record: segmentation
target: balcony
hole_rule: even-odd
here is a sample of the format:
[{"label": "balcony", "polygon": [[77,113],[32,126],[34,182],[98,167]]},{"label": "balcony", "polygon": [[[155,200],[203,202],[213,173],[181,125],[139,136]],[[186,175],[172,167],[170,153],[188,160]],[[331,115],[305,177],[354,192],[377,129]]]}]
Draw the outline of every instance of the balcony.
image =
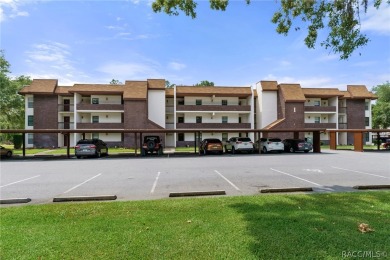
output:
[{"label": "balcony", "polygon": [[166,106],[166,113],[173,114],[174,112],[174,106]]},{"label": "balcony", "polygon": [[336,112],[336,106],[305,106],[304,109],[305,112]]},{"label": "balcony", "polygon": [[177,123],[176,125],[176,129],[249,129],[251,128],[251,124],[249,123]]},{"label": "balcony", "polygon": [[328,129],[336,129],[336,123],[305,123],[305,128],[311,128]]},{"label": "balcony", "polygon": [[347,123],[339,123],[339,129],[347,129]]},{"label": "balcony", "polygon": [[345,107],[339,107],[338,110],[339,113],[343,113],[346,114],[346,112],[347,108]]},{"label": "balcony", "polygon": [[58,129],[74,129],[74,122],[58,122]]},{"label": "balcony", "polygon": [[77,109],[78,111],[87,110],[119,110],[123,111],[124,109],[124,105],[122,104],[95,104],[83,103],[79,103],[81,104],[77,104]]},{"label": "balcony", "polygon": [[58,111],[61,112],[74,112],[74,105],[72,104],[59,104],[58,107]]},{"label": "balcony", "polygon": [[177,105],[176,110],[177,111],[247,111],[251,111],[251,106],[249,105]]},{"label": "balcony", "polygon": [[166,124],[165,128],[168,129],[174,129],[174,123],[166,123]]},{"label": "balcony", "polygon": [[77,123],[77,129],[124,129],[124,123]]}]

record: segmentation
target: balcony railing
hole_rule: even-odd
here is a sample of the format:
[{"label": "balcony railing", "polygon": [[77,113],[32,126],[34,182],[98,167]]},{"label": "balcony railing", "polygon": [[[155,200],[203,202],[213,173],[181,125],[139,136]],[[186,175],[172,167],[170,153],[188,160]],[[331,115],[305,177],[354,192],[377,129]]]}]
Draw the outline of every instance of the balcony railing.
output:
[{"label": "balcony railing", "polygon": [[74,129],[74,122],[58,122],[58,129]]},{"label": "balcony railing", "polygon": [[166,127],[164,128],[169,129],[174,129],[174,123],[166,123]]},{"label": "balcony railing", "polygon": [[340,123],[338,124],[339,128],[340,129],[347,129],[347,123]]},{"label": "balcony railing", "polygon": [[124,123],[77,123],[77,129],[124,129]]},{"label": "balcony railing", "polygon": [[72,104],[59,104],[58,107],[58,111],[61,112],[74,112],[74,105]]},{"label": "balcony railing", "polygon": [[249,129],[251,128],[251,124],[249,123],[177,123],[176,126],[177,129]]},{"label": "balcony railing", "polygon": [[77,104],[77,109],[78,111],[85,110],[124,110],[124,105],[122,104],[95,104],[79,103],[81,104]]},{"label": "balcony railing", "polygon": [[305,128],[314,128],[325,129],[323,128],[328,129],[336,129],[336,123],[305,123]]},{"label": "balcony railing", "polygon": [[174,111],[174,106],[166,106],[166,113],[173,113]]},{"label": "balcony railing", "polygon": [[336,106],[305,106],[304,109],[305,112],[336,112]]},{"label": "balcony railing", "polygon": [[347,108],[345,107],[338,107],[338,112],[340,113],[344,113],[345,115]]},{"label": "balcony railing", "polygon": [[251,106],[249,105],[205,105],[201,104],[203,105],[177,105],[176,110],[179,111],[251,111]]}]

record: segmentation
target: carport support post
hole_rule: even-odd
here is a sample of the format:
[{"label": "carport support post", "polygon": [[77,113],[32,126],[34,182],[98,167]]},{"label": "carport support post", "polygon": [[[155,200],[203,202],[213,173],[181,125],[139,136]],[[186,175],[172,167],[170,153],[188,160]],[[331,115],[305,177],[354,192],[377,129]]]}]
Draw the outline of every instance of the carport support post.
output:
[{"label": "carport support post", "polygon": [[363,132],[355,132],[354,135],[354,151],[357,152],[363,152]]},{"label": "carport support post", "polygon": [[67,145],[66,143],[67,149],[67,157],[70,158],[70,133],[68,133],[64,134],[68,137],[66,138],[67,140]]},{"label": "carport support post", "polygon": [[313,152],[316,153],[321,153],[321,148],[320,135],[320,131],[313,131]]},{"label": "carport support post", "polygon": [[[299,132],[293,132],[294,138],[295,139],[299,139]],[[313,133],[314,135],[314,132]]]},{"label": "carport support post", "polygon": [[194,153],[197,154],[197,132],[194,132]]},{"label": "carport support post", "polygon": [[25,157],[25,150],[26,146],[25,145],[26,143],[25,138],[26,134],[24,132],[22,135],[22,139],[23,153],[23,157]]},{"label": "carport support post", "polygon": [[138,145],[137,140],[137,134],[135,131],[134,135],[135,147],[135,156],[137,156]]},{"label": "carport support post", "polygon": [[380,150],[380,134],[381,133],[377,132],[377,150]]},{"label": "carport support post", "polygon": [[139,142],[140,140],[140,144],[141,156],[142,154],[142,149],[143,143],[142,145],[143,139],[142,141],[143,137],[142,132],[140,132],[140,137]]},{"label": "carport support post", "polygon": [[336,132],[329,132],[330,138],[330,149],[332,150],[336,150],[337,148],[336,136]]}]

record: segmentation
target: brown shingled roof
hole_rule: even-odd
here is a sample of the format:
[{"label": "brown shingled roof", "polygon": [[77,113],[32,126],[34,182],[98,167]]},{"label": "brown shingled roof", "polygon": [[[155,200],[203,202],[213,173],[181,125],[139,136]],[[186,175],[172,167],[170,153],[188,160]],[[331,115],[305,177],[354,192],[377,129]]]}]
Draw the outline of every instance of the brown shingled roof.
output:
[{"label": "brown shingled roof", "polygon": [[207,86],[208,87],[200,86],[178,86],[176,90],[177,97],[178,96],[208,96],[212,95],[219,96],[228,96],[247,97],[251,95],[252,94],[251,87],[229,87]]},{"label": "brown shingled roof", "polygon": [[303,88],[302,90],[305,97],[316,97],[327,98],[341,96],[339,97],[343,96],[343,92],[342,94],[337,88]]},{"label": "brown shingled roof", "polygon": [[30,85],[25,87],[19,91],[19,94],[23,94],[21,95],[28,94],[53,94],[58,84],[58,80],[54,79],[34,79]]},{"label": "brown shingled roof", "polygon": [[260,81],[262,90],[265,91],[277,91],[278,89],[278,85],[277,81]]},{"label": "brown shingled roof", "polygon": [[165,80],[163,79],[147,79],[148,84],[148,88],[151,89],[157,89],[161,90],[165,89]]},{"label": "brown shingled roof", "polygon": [[123,92],[124,90],[124,85],[103,84],[74,84],[74,86],[69,89],[70,94],[71,93],[90,94],[118,94]]},{"label": "brown shingled roof", "polygon": [[147,96],[147,82],[145,81],[126,81],[125,84],[125,90],[123,95],[123,99],[128,100],[146,100]]},{"label": "brown shingled roof", "polygon": [[281,118],[283,119],[279,119],[271,123],[263,128],[265,130],[267,130],[272,129],[280,124],[285,121],[285,118]]},{"label": "brown shingled roof", "polygon": [[174,88],[167,88],[166,87],[165,92],[166,97],[174,97]]},{"label": "brown shingled roof", "polygon": [[376,99],[377,97],[377,96],[368,91],[365,85],[347,85],[347,90],[350,94],[352,99]]},{"label": "brown shingled roof", "polygon": [[279,87],[280,89],[285,102],[305,102],[306,100],[301,87],[300,84],[280,84]]},{"label": "brown shingled roof", "polygon": [[69,93],[69,91],[71,88],[71,86],[57,86],[57,88],[56,88],[54,93],[58,95],[65,95],[72,96],[72,93]]}]

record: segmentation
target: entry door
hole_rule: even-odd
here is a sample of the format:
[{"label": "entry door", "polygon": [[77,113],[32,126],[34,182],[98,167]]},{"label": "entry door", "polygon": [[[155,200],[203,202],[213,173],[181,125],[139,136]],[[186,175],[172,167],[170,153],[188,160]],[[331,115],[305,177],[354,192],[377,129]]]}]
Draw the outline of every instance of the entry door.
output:
[{"label": "entry door", "polygon": [[64,104],[64,111],[70,111],[70,99],[65,99],[63,100]]},{"label": "entry door", "polygon": [[64,129],[70,129],[70,117],[68,116],[64,116]]}]

